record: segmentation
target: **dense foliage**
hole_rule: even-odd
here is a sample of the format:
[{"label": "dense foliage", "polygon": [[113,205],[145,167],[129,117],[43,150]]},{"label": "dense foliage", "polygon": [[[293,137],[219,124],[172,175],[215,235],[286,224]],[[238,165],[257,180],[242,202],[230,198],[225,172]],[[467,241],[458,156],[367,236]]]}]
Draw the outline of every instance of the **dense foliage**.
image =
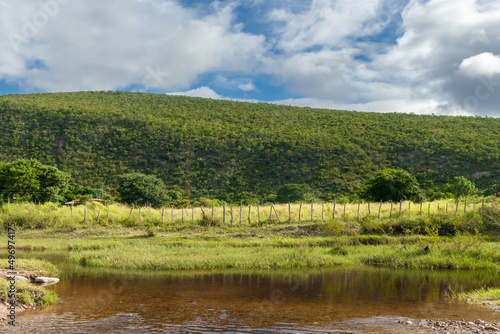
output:
[{"label": "dense foliage", "polygon": [[455,176],[452,183],[449,183],[444,186],[444,190],[452,194],[454,198],[458,199],[464,196],[469,196],[477,194],[477,189],[474,183],[463,176]]},{"label": "dense foliage", "polygon": [[276,199],[277,203],[286,203],[306,200],[311,191],[310,187],[306,184],[285,184],[278,189]]},{"label": "dense foliage", "polygon": [[314,192],[329,201],[340,194],[355,194],[375,171],[388,167],[406,170],[415,175],[421,186],[429,195],[439,192],[456,176],[462,175],[472,180],[481,190],[498,181],[500,173],[500,120],[491,118],[434,116],[393,113],[385,114],[292,107],[260,103],[247,103],[155,94],[113,92],[66,93],[0,96],[0,161],[10,162],[20,158],[33,158],[71,174],[72,182],[98,188],[104,187],[115,195],[119,175],[135,172],[158,176],[169,187],[182,192],[185,197],[205,197],[237,202],[264,199],[287,183],[308,184]]},{"label": "dense foliage", "polygon": [[423,202],[424,196],[415,177],[405,170],[387,168],[377,172],[373,177],[366,181],[365,185],[361,192],[361,197],[369,201],[381,201],[386,202],[393,201],[410,200],[414,202]]},{"label": "dense foliage", "polygon": [[159,207],[169,202],[172,198],[168,195],[168,191],[163,181],[155,176],[153,175],[147,175],[140,173],[131,173],[120,176],[118,190],[119,196],[122,201],[130,204],[134,203],[140,205],[147,205],[149,204],[154,207]]},{"label": "dense foliage", "polygon": [[21,159],[10,163],[4,163],[0,164],[0,195],[4,200],[16,198],[19,201],[28,201],[43,202],[50,201],[57,202],[63,199],[61,195],[66,189],[70,178],[70,174],[61,171],[55,167],[41,164],[40,162],[34,159]]}]

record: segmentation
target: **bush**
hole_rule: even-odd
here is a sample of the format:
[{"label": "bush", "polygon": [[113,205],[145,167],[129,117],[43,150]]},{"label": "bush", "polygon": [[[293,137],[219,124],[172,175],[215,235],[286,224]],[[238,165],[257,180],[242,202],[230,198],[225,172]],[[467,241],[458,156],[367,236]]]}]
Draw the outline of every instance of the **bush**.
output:
[{"label": "bush", "polygon": [[276,195],[276,202],[281,203],[285,203],[301,201],[306,200],[307,195],[311,192],[310,187],[306,184],[287,184],[280,187]]},{"label": "bush", "polygon": [[134,203],[140,205],[147,205],[149,204],[154,207],[160,207],[172,199],[168,196],[168,191],[162,180],[153,175],[147,175],[140,173],[131,173],[120,176],[118,191],[120,197],[123,202],[130,204]]},{"label": "bush", "polygon": [[424,200],[424,195],[415,177],[407,171],[399,169],[393,169],[387,168],[377,172],[373,177],[366,181],[364,186],[360,193],[361,198],[369,201],[380,202],[380,201],[387,202],[391,201],[398,202],[402,200],[410,200],[419,203]]},{"label": "bush", "polygon": [[465,196],[470,196],[475,195],[478,191],[473,182],[462,176],[455,176],[453,183],[449,184],[449,183],[444,186],[444,190],[449,193],[451,193],[454,198],[458,199]]}]

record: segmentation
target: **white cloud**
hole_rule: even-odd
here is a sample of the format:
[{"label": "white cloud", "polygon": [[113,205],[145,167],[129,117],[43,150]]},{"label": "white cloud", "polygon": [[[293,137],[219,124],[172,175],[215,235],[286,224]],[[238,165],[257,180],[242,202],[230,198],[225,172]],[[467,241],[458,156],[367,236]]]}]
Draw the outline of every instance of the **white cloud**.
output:
[{"label": "white cloud", "polygon": [[[500,39],[497,32],[500,28],[500,7],[496,1],[454,0],[411,0],[401,13],[401,36],[394,45],[389,45],[359,42],[354,37],[375,34],[386,25],[383,12],[398,5],[393,1],[383,0],[374,2],[363,11],[345,1],[314,1],[309,11],[296,14],[283,10],[275,10],[272,17],[276,20],[290,20],[281,31],[283,39],[278,45],[286,51],[276,73],[295,95],[304,96],[306,100],[318,101],[339,106],[350,106],[381,111],[399,110],[418,113],[479,114],[498,114],[500,78],[485,83],[484,79],[476,80],[481,76],[495,76],[498,72],[498,56],[493,56],[500,54]],[[367,55],[372,60],[368,62],[360,56]],[[360,11],[356,16],[352,11]]]},{"label": "white cloud", "polygon": [[358,1],[344,0],[313,0],[308,11],[304,12],[296,13],[286,9],[276,9],[269,14],[270,19],[279,22],[283,22],[286,24],[279,30],[280,34],[276,45],[287,51],[296,51],[305,49],[316,46],[327,46],[338,47],[343,44],[346,37],[363,35],[364,24],[376,15],[379,0],[362,0]]},{"label": "white cloud", "polygon": [[201,87],[183,92],[176,92],[166,93],[169,95],[189,96],[193,97],[197,97],[208,98],[224,100],[228,99],[216,93],[215,91],[208,87],[204,86]]},{"label": "white cloud", "polygon": [[[386,53],[376,56],[372,67],[388,81],[412,88],[412,98],[432,99],[439,101],[440,108],[448,109],[450,114],[458,112],[467,113],[498,114],[497,106],[499,102],[500,94],[492,94],[486,99],[473,103],[475,108],[470,108],[469,98],[475,98],[475,91],[480,83],[457,73],[473,72],[485,74],[485,70],[478,67],[479,61],[492,60],[485,53],[500,54],[500,45],[497,32],[500,28],[500,7],[489,5],[490,1],[477,2],[473,0],[434,0],[426,1],[412,0],[402,13],[402,28],[404,32],[397,44]],[[468,62],[463,63],[463,59],[471,59],[468,66]],[[473,57],[483,54],[479,59]]]},{"label": "white cloud", "polygon": [[[227,99],[214,92],[220,89],[250,96],[264,91],[257,83],[264,77],[268,82],[283,87],[292,96],[303,98],[283,100],[298,106],[306,103],[332,108],[426,113],[473,114],[499,114],[500,96],[500,5],[498,0],[351,0],[215,1],[210,5],[200,3],[190,8],[182,6],[181,0],[28,0],[0,1],[0,80],[46,91],[58,91],[122,89],[132,86],[159,91],[186,91],[182,94]],[[239,11],[252,6],[259,17],[250,24],[263,26],[252,30]],[[401,36],[396,40],[389,39],[397,34]]]},{"label": "white cloud", "polygon": [[257,89],[253,83],[254,82],[247,82],[249,83],[241,84],[237,87],[241,90],[246,91],[252,91]]},{"label": "white cloud", "polygon": [[500,56],[496,56],[491,53],[486,52],[463,60],[458,69],[460,73],[465,75],[470,78],[474,79],[488,76],[489,77],[496,74],[500,74]]},{"label": "white cloud", "polygon": [[[134,85],[145,85],[151,88],[169,89],[175,87],[189,87],[201,74],[222,69],[229,71],[237,70],[241,72],[251,71],[258,65],[264,51],[263,45],[264,37],[241,32],[233,24],[233,5],[223,6],[215,4],[210,14],[203,15],[193,9],[183,8],[174,1],[150,0],[112,0],[108,1],[90,0],[47,0],[58,7],[51,16],[37,0],[19,0],[1,9],[0,18],[0,79],[20,79],[27,85],[50,91],[116,89]],[[39,60],[45,64],[45,69],[30,69],[25,66],[26,61]],[[13,48],[7,36],[18,36],[21,43],[16,43]]]}]

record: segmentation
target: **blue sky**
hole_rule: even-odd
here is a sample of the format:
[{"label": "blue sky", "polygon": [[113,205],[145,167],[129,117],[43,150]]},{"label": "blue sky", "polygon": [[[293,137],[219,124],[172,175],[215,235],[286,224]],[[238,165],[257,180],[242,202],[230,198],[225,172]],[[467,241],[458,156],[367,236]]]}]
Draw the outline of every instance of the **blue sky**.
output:
[{"label": "blue sky", "polygon": [[204,1],[184,0],[0,0],[0,94],[96,90],[123,90],[162,93],[248,101],[262,101],[281,104],[365,111],[431,114],[500,116],[500,41],[497,33],[500,29],[500,2],[491,0],[279,0]]}]

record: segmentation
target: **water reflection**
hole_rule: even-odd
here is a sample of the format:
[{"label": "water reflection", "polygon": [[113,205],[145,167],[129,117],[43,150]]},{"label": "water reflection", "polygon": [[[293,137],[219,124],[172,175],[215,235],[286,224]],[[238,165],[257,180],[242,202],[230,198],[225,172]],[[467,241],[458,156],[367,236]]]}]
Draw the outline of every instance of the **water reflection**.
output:
[{"label": "water reflection", "polygon": [[41,311],[28,311],[19,320],[24,330],[52,333],[119,333],[202,332],[250,332],[254,333],[275,332],[291,333],[298,332],[357,332],[346,321],[360,318],[391,317],[467,319],[480,319],[492,321],[500,321],[499,315],[478,307],[472,307],[464,303],[450,302],[445,297],[445,293],[451,288],[457,291],[474,289],[487,285],[500,286],[500,280],[496,272],[428,272],[379,269],[375,268],[361,269],[340,268],[323,270],[253,271],[184,272],[171,273],[122,271],[85,268],[69,264],[63,255],[40,254],[62,268],[61,282],[51,287],[60,297],[60,304]]}]

